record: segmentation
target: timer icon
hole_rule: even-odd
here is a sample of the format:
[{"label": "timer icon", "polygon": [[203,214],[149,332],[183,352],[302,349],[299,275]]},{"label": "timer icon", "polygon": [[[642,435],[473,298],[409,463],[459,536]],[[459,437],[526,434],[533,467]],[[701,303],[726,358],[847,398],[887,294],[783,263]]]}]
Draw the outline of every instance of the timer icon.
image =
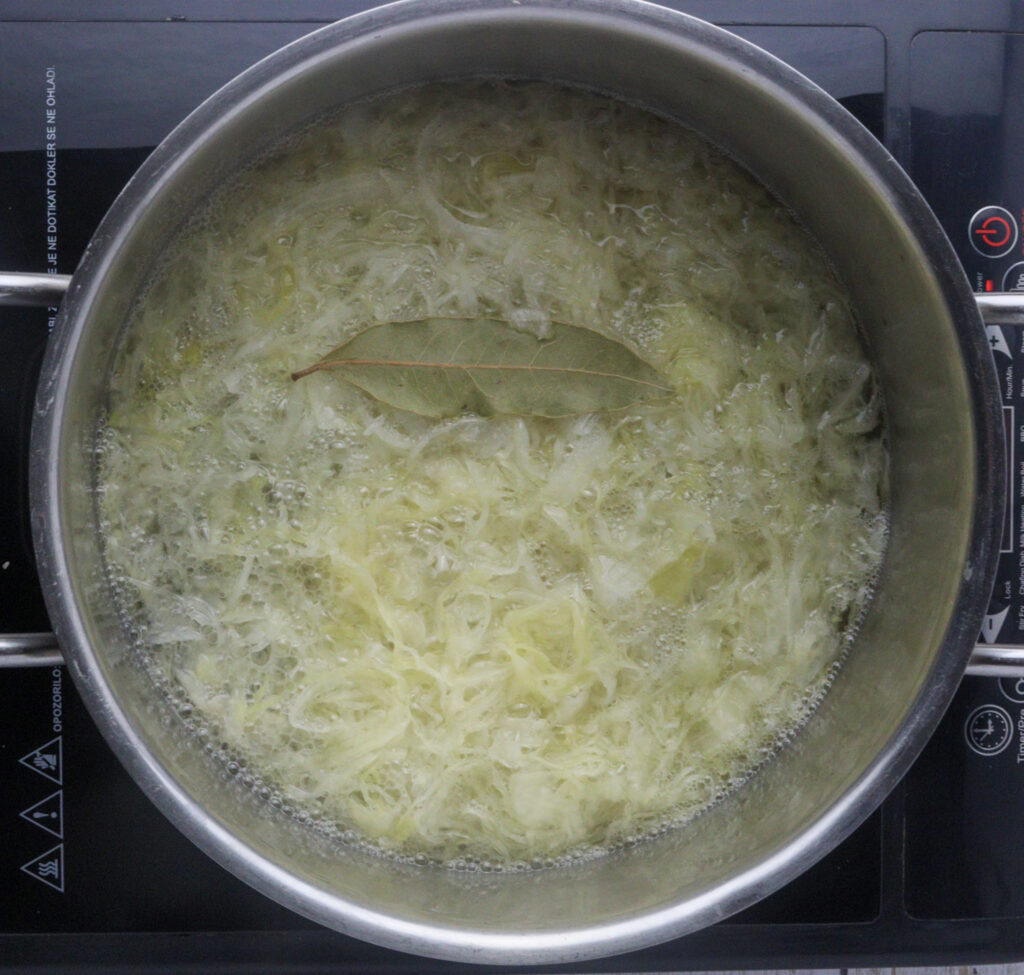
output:
[{"label": "timer icon", "polygon": [[968,717],[964,727],[966,741],[971,750],[982,756],[993,756],[1003,751],[1010,742],[1013,731],[1013,723],[1008,711],[996,705],[983,705],[973,710]]}]

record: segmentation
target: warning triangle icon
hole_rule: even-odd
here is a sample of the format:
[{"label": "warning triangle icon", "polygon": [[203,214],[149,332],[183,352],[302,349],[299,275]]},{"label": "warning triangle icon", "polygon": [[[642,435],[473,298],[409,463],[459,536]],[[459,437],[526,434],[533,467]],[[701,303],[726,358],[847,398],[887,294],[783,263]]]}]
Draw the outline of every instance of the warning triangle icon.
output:
[{"label": "warning triangle icon", "polygon": [[61,736],[58,736],[19,759],[19,763],[38,773],[58,785],[62,785],[62,745]]},{"label": "warning triangle icon", "polygon": [[21,812],[20,817],[40,827],[60,839],[63,839],[63,814],[62,791],[59,790]]},{"label": "warning triangle icon", "polygon": [[63,845],[59,844],[20,867],[21,871],[63,894],[64,888],[64,868]]}]

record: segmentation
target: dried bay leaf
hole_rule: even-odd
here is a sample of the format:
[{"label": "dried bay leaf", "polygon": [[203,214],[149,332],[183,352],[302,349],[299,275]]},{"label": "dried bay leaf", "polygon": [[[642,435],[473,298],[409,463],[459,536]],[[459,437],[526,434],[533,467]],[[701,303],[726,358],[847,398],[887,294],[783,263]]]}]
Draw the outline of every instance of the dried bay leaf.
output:
[{"label": "dried bay leaf", "polygon": [[674,391],[660,374],[621,343],[586,328],[554,322],[543,340],[500,319],[430,318],[417,321],[378,324],[365,329],[310,366],[292,374],[293,381],[317,371],[332,371],[381,401],[421,415],[440,418],[471,412],[479,415],[510,414],[553,417],[622,409],[642,400],[669,397]]}]

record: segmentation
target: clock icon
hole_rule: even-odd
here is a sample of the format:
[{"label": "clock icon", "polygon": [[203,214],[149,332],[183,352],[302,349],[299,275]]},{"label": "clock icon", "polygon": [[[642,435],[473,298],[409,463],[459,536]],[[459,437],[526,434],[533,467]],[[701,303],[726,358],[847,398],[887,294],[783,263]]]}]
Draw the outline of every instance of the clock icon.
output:
[{"label": "clock icon", "polygon": [[966,741],[971,750],[982,756],[993,756],[1003,751],[1010,742],[1013,731],[1012,718],[1006,710],[996,705],[984,705],[974,709],[968,717],[964,728]]}]

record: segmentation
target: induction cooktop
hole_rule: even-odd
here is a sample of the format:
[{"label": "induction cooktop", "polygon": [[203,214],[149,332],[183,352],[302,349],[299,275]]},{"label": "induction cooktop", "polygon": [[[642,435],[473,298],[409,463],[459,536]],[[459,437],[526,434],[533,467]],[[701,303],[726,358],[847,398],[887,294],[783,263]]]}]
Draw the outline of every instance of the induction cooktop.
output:
[{"label": "induction cooktop", "polygon": [[[329,932],[281,908],[219,868],[164,820],[118,764],[88,717],[63,666],[54,661],[0,672],[0,971],[102,972],[117,964],[136,971],[441,973],[473,968],[410,957]],[[1024,958],[1024,679],[967,677],[930,745],[889,799],[839,848],[782,890],[722,924],[644,951],[579,965],[546,966],[519,971],[653,972],[725,968],[797,968],[999,962]],[[0,0],[0,269],[71,273],[106,208],[155,144],[209,93],[264,55],[323,24],[374,5],[358,0],[252,0],[244,5],[222,0],[96,0],[85,6],[54,0]],[[881,139],[918,184],[949,236],[977,292],[1024,289],[1024,5],[993,0],[890,3],[886,0],[710,0],[664,4],[716,22],[771,51],[824,87]],[[0,619],[6,632],[45,632],[49,628],[33,568],[26,499],[26,462],[33,390],[55,310],[0,308],[0,438]],[[1024,644],[1023,464],[1007,470],[1011,491],[1000,573],[979,644]],[[1007,433],[1014,444],[1024,441],[1024,335],[1013,325],[988,329],[1004,393]]]}]

